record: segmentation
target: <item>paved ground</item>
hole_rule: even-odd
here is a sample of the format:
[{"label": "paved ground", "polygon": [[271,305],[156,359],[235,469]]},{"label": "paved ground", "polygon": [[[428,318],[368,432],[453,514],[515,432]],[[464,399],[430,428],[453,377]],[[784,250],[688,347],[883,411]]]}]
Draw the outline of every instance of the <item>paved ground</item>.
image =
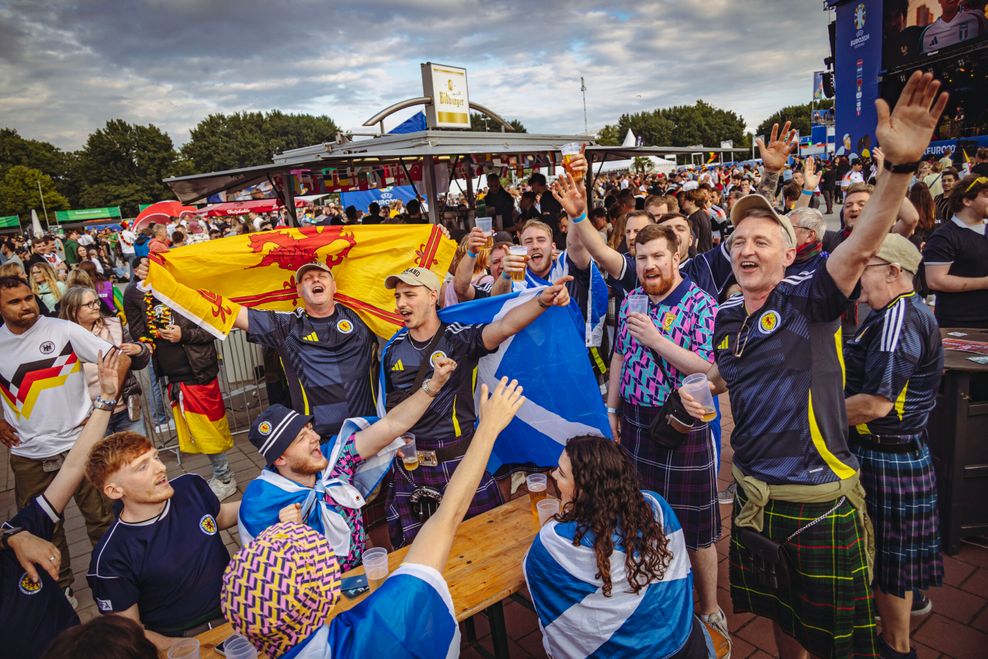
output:
[{"label": "paved ground", "polygon": [[[952,657],[961,658],[983,656],[988,645],[988,549],[966,543],[957,556],[945,557],[946,577],[944,587],[929,592],[935,606],[932,614],[916,622],[914,637],[920,657]],[[718,544],[720,559],[720,601],[729,618],[734,647],[733,658],[776,656],[776,651],[769,624],[748,614],[733,615],[728,588],[727,535]],[[66,524],[80,617],[85,621],[98,614],[85,578],[91,548],[86,536],[81,516],[73,501],[66,513]],[[504,604],[513,658],[544,657],[535,614],[528,608],[514,600]],[[260,460],[257,454],[241,432],[231,453],[231,463],[242,489],[260,470]],[[14,512],[13,480],[9,471],[7,450],[0,447],[0,519],[8,519]],[[165,452],[163,456],[172,477],[187,470],[209,476],[209,462],[202,456],[185,456],[181,467],[177,465],[174,454]],[[724,424],[724,447],[720,477],[721,488],[729,483],[731,452],[729,438],[733,425],[727,400],[723,396]],[[481,644],[490,650],[490,641],[486,620],[478,619],[477,629]],[[232,553],[240,547],[235,530],[220,532]],[[730,506],[721,506],[726,534],[730,527]],[[463,656],[467,659],[480,656],[474,648],[464,647]],[[372,533],[372,539],[383,544],[385,535],[379,529]]]}]

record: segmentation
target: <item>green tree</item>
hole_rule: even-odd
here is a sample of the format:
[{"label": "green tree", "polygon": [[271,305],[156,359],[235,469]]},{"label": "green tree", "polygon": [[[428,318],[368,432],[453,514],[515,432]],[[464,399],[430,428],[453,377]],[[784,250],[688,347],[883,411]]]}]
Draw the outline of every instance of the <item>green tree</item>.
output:
[{"label": "green tree", "polygon": [[106,127],[91,133],[81,151],[75,169],[75,177],[80,187],[79,203],[85,206],[121,206],[125,215],[137,215],[139,202],[152,202],[170,198],[172,194],[162,181],[175,171],[177,156],[170,137],[155,125],[134,125],[118,119],[107,121]]},{"label": "green tree", "polygon": [[39,170],[52,178],[58,191],[70,199],[74,198],[78,191],[71,174],[75,158],[73,153],[63,151],[48,142],[23,138],[16,130],[3,127],[0,131],[0,177],[2,177],[10,167],[21,165]]},{"label": "green tree", "polygon": [[[20,215],[23,222],[30,214],[31,209],[35,209],[40,213],[45,207],[47,211],[69,209],[69,200],[58,191],[51,177],[39,170],[21,165],[15,165],[8,168],[0,181],[0,215]],[[42,204],[42,193],[44,198],[44,204]]]},{"label": "green tree", "polygon": [[790,121],[793,128],[799,131],[799,135],[809,135],[811,131],[811,115],[812,109],[828,109],[833,108],[833,99],[825,99],[812,104],[808,103],[784,107],[771,115],[759,124],[755,131],[755,136],[769,136],[773,123],[778,123],[781,128],[786,121]]},{"label": "green tree", "polygon": [[195,171],[201,172],[225,170],[271,163],[274,154],[293,149],[335,140],[339,131],[338,127],[330,117],[299,114],[286,114],[279,111],[272,111],[267,113],[255,112],[210,115],[201,121],[190,131],[191,139],[182,149],[182,155],[193,163]]},{"label": "green tree", "polygon": [[[470,114],[471,125],[470,130],[480,132],[502,132],[502,126],[497,122],[486,115],[472,111]],[[512,119],[507,122],[514,130],[514,132],[527,133],[526,127],[518,119]]]},{"label": "green tree", "polygon": [[723,140],[732,140],[737,144],[743,143],[745,122],[740,116],[733,112],[717,108],[700,99],[693,105],[677,106],[621,116],[616,125],[605,126],[600,133],[602,144],[620,144],[628,129],[641,138],[645,145],[668,146],[688,146],[693,145],[716,146]]}]

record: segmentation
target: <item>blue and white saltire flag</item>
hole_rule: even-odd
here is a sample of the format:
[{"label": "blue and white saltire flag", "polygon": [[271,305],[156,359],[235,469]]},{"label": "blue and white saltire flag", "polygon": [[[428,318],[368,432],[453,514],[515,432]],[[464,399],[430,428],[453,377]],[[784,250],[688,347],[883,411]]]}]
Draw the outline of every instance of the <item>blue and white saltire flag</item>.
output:
[{"label": "blue and white saltire flag", "polygon": [[[519,380],[527,401],[496,442],[487,469],[492,474],[503,464],[531,464],[542,467],[555,467],[567,439],[579,435],[611,436],[605,409],[583,340],[571,321],[570,309],[553,307],[544,312],[524,330],[506,340],[497,351],[479,360],[476,376],[475,403],[479,401],[480,385],[486,383],[492,392],[501,376]],[[442,309],[438,316],[446,323],[488,323],[501,318],[514,308],[529,301],[542,290],[542,286],[519,292],[471,301]],[[383,361],[379,373],[378,413],[385,403],[385,375]],[[408,331],[402,328],[390,341]]]},{"label": "blue and white saltire flag", "polygon": [[238,529],[242,543],[246,545],[264,530],[279,521],[279,511],[290,504],[301,503],[304,522],[327,538],[337,556],[347,557],[352,541],[350,528],[343,516],[327,503],[327,497],[339,507],[358,509],[364,505],[367,497],[378,485],[391,466],[395,452],[402,442],[399,437],[375,456],[361,463],[352,481],[330,476],[339,458],[346,439],[377,421],[377,417],[358,417],[345,420],[338,435],[320,446],[328,462],[327,467],[317,477],[315,488],[305,487],[281,475],[271,468],[265,468],[255,480],[247,485],[239,511]]},{"label": "blue and white saltire flag", "polygon": [[525,577],[539,621],[546,653],[556,659],[595,657],[663,658],[675,654],[686,644],[692,630],[693,618],[692,576],[682,529],[671,507],[662,497],[650,492],[643,492],[664,530],[672,557],[661,581],[652,583],[635,594],[629,589],[625,567],[626,554],[622,539],[615,535],[615,547],[610,559],[611,595],[604,597],[602,581],[594,575],[598,573],[592,533],[585,535],[578,546],[573,545],[577,523],[551,520],[543,526],[524,559],[523,566]]},{"label": "blue and white saltire flag", "polygon": [[434,659],[459,657],[461,642],[450,591],[442,575],[433,568],[424,565],[405,563],[394,572],[366,599],[354,607],[337,615],[302,644],[283,656],[287,659],[341,659],[353,657],[417,657]]},{"label": "blue and white saltire flag", "polygon": [[[584,334],[585,347],[599,347],[602,341],[608,306],[608,287],[599,269],[591,259],[590,266],[590,279],[587,309],[582,310],[578,307],[576,299],[572,298],[569,308],[571,316],[578,330]],[[533,274],[530,270],[526,270],[526,285],[530,288],[550,285],[561,277],[571,274],[567,253],[565,249],[558,257],[544,279]]]}]

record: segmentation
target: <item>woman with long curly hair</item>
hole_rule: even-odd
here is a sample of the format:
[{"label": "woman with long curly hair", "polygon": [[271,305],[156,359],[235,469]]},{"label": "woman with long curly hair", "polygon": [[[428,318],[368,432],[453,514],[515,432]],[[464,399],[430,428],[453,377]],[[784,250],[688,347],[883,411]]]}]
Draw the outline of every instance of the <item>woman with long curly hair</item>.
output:
[{"label": "woman with long curly hair", "polygon": [[543,526],[524,560],[524,574],[541,627],[546,654],[556,659],[579,657],[691,658],[708,657],[712,651],[711,639],[693,611],[693,579],[682,530],[673,509],[659,494],[641,490],[637,470],[614,441],[594,436],[578,436],[569,440],[552,475],[560,495],[561,511]]}]

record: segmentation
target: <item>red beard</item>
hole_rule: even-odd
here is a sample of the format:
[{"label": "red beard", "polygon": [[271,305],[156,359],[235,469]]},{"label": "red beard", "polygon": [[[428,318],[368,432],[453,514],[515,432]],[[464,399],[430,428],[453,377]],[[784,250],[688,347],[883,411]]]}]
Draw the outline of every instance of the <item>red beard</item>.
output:
[{"label": "red beard", "polygon": [[646,294],[653,296],[659,296],[664,295],[669,292],[672,287],[672,278],[667,278],[661,272],[650,273],[645,274],[655,274],[659,275],[659,279],[650,282],[646,281],[642,282]]}]

